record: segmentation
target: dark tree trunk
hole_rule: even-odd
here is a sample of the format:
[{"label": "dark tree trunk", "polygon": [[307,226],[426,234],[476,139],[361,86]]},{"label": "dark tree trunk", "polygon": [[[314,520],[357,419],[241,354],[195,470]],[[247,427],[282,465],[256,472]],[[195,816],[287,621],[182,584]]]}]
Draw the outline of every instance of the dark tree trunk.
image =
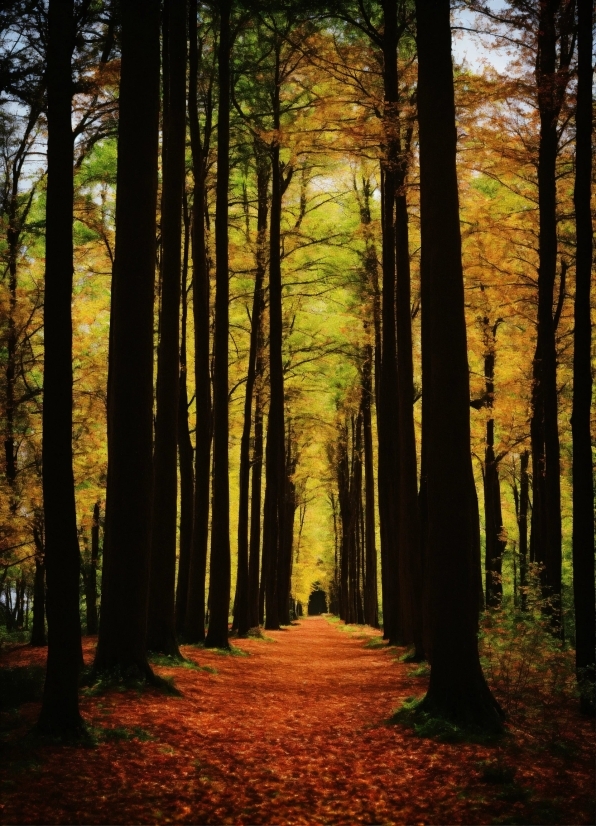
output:
[{"label": "dark tree trunk", "polygon": [[349,597],[349,562],[351,554],[352,535],[350,529],[350,471],[348,453],[348,434],[347,425],[341,426],[337,448],[336,463],[339,513],[341,528],[341,534],[339,561],[339,586],[338,590],[339,602],[339,616],[347,623],[352,622]]},{"label": "dark tree trunk", "polygon": [[200,134],[197,102],[199,69],[197,35],[197,0],[189,0],[189,94],[188,107],[194,188],[193,193],[192,232],[194,348],[195,352],[195,396],[196,404],[195,479],[193,517],[193,529],[186,614],[185,635],[188,642],[195,643],[205,641],[205,584],[209,521],[210,479],[212,420],[210,362],[210,317],[209,306],[210,286],[205,231],[206,192],[205,185],[206,167],[211,131],[211,110],[209,101],[203,141]]},{"label": "dark tree trunk", "polygon": [[178,414],[177,424],[178,434],[178,450],[180,474],[180,530],[178,575],[176,587],[175,625],[177,637],[183,633],[185,625],[193,526],[193,509],[194,491],[193,468],[193,449],[189,431],[187,377],[187,340],[188,290],[187,286],[190,232],[190,219],[185,196],[184,201],[184,247],[182,272],[180,362]]},{"label": "dark tree trunk", "polygon": [[47,64],[48,140],[48,170],[46,224],[46,263],[44,309],[44,369],[42,479],[44,508],[45,558],[47,590],[48,648],[47,671],[38,730],[47,733],[78,735],[84,729],[78,706],[78,678],[82,659],[79,599],[80,557],[77,532],[72,454],[72,416],[73,394],[72,356],[73,204],[73,138],[71,124],[72,71],[71,62],[74,37],[73,0],[50,0],[48,11],[49,34]]},{"label": "dark tree trunk", "polygon": [[33,599],[33,613],[32,622],[31,645],[37,647],[44,647],[47,643],[45,625],[45,603],[46,599],[45,586],[45,571],[44,548],[43,533],[41,525],[34,525],[33,532],[36,550]]},{"label": "dark tree trunk", "polygon": [[384,636],[392,644],[400,642],[402,630],[400,620],[398,552],[398,444],[399,438],[398,421],[395,296],[396,269],[395,264],[395,197],[397,185],[397,167],[399,159],[399,143],[397,139],[398,101],[397,51],[398,45],[397,0],[384,0],[383,66],[385,143],[385,156],[382,165],[382,347],[379,397],[377,411],[379,447],[378,485],[379,489],[379,510],[381,533],[381,550]]},{"label": "dark tree trunk", "polygon": [[377,563],[375,527],[374,468],[371,407],[372,397],[372,367],[373,353],[371,345],[367,344],[362,371],[362,398],[361,405],[363,424],[364,467],[365,473],[365,537],[364,568],[365,576],[363,610],[364,608],[364,622],[378,629]]},{"label": "dark tree trunk", "polygon": [[205,646],[227,648],[231,573],[229,523],[229,468],[228,445],[229,432],[228,393],[229,282],[228,263],[228,199],[230,135],[230,59],[231,41],[230,22],[231,0],[223,0],[220,4],[220,32],[218,56],[219,96],[215,238],[216,254],[216,279],[214,357],[214,405],[213,414],[214,430],[212,527],[210,559],[210,579],[209,602],[210,619]]},{"label": "dark tree trunk", "polygon": [[291,581],[293,562],[294,532],[294,525],[296,506],[296,487],[294,479],[297,463],[297,457],[292,451],[293,442],[290,425],[289,427],[287,441],[285,493],[284,499],[285,505],[283,543],[280,549],[280,564],[278,568],[278,613],[280,625],[290,625],[290,601]]},{"label": "dark tree trunk", "polygon": [[269,166],[265,153],[257,149],[257,255],[253,301],[252,307],[249,357],[245,396],[243,429],[241,439],[239,473],[238,557],[234,624],[240,636],[245,636],[251,626],[249,604],[249,494],[250,472],[250,436],[251,432],[253,392],[257,375],[257,364],[262,313],[264,304],[263,289],[266,264],[265,243],[267,225]]},{"label": "dark tree trunk", "polygon": [[[284,389],[282,355],[282,291],[281,268],[281,208],[283,194],[291,179],[291,168],[284,177],[280,160],[280,147],[276,138],[272,147],[272,182],[269,265],[270,325],[269,347],[271,392],[267,432],[266,457],[266,480],[264,545],[268,548],[263,552],[267,559],[265,597],[265,629],[279,629],[278,598],[278,567],[283,544],[285,504],[284,499],[286,474],[285,459]],[[277,39],[275,47],[275,74],[273,100],[273,124],[275,131],[280,129],[280,43]]]},{"label": "dark tree trunk", "polygon": [[352,557],[350,561],[350,598],[353,623],[363,623],[361,580],[361,566],[360,562],[362,546],[361,539],[362,509],[362,410],[360,409],[357,416],[352,419],[352,442],[351,487],[350,491],[351,507]]},{"label": "dark tree trunk", "polygon": [[462,723],[500,729],[500,710],[485,681],[479,661],[477,635],[478,605],[475,557],[476,547],[477,502],[472,494],[473,477],[470,448],[469,375],[468,371],[456,162],[456,138],[449,0],[417,0],[418,90],[421,166],[421,190],[425,192],[423,204],[429,212],[426,238],[430,283],[430,358],[432,375],[427,465],[428,481],[430,623],[432,660],[429,690],[421,706],[425,711]]},{"label": "dark tree trunk", "polygon": [[576,171],[574,197],[577,236],[574,353],[573,372],[574,385],[572,418],[573,458],[573,580],[576,627],[576,668],[580,683],[585,682],[592,691],[582,693],[582,710],[587,713],[594,711],[595,654],[594,523],[594,488],[591,445],[590,418],[592,392],[590,295],[593,243],[590,201],[592,160],[591,149],[592,123],[592,3],[588,0],[578,0],[579,20],[578,59],[578,94],[576,116]]},{"label": "dark tree trunk", "polygon": [[[564,30],[569,11],[560,14],[560,2],[541,2],[538,23],[536,77],[540,123],[538,167],[539,244],[538,289],[538,319],[537,342],[534,365],[533,407],[531,429],[533,472],[532,557],[543,565],[542,578],[544,596],[549,600],[554,626],[558,628],[560,620],[561,572],[561,522],[560,455],[558,424],[556,325],[553,315],[554,291],[557,264],[556,165],[558,146],[558,122],[565,90],[571,54],[566,53]],[[561,36],[560,52],[557,56],[557,23]]]},{"label": "dark tree trunk", "polygon": [[156,244],[156,218],[159,106],[159,3],[155,0],[121,0],[122,55],[120,88],[116,212],[116,245],[112,289],[108,390],[108,465],[100,630],[95,665],[95,671],[118,668],[122,672],[153,678],[146,657],[146,637],[152,491],[153,381],[153,323]]},{"label": "dark tree trunk", "polygon": [[164,48],[167,52],[167,62],[164,55],[164,107],[163,120],[164,146],[161,224],[162,262],[156,399],[155,443],[153,463],[154,491],[151,531],[151,555],[147,643],[149,650],[180,658],[175,629],[175,595],[177,504],[177,448],[180,352],[179,325],[181,283],[181,216],[185,174],[184,163],[186,122],[186,0],[166,0],[164,8]]},{"label": "dark tree trunk", "polygon": [[259,588],[259,624],[263,626],[265,618],[265,604],[267,584],[269,580],[269,521],[267,517],[270,508],[269,501],[270,496],[265,486],[264,504],[263,511],[264,516],[263,521],[263,535],[262,550],[261,573]]},{"label": "dark tree trunk", "polygon": [[97,588],[97,572],[99,561],[100,503],[96,502],[93,509],[93,519],[91,531],[91,558],[84,578],[85,582],[86,618],[86,630],[88,635],[96,635],[98,631]]},{"label": "dark tree trunk", "polygon": [[520,607],[523,612],[527,609],[527,581],[528,559],[528,524],[529,488],[528,468],[529,464],[529,450],[524,450],[520,458],[520,485],[519,492],[515,481],[513,488],[519,537]]},{"label": "dark tree trunk", "polygon": [[9,299],[7,325],[6,352],[5,429],[4,438],[6,479],[13,492],[12,500],[9,504],[11,513],[15,513],[18,507],[15,485],[17,474],[17,448],[15,428],[18,411],[18,401],[15,395],[18,372],[18,354],[19,340],[16,315],[17,308],[18,260],[23,230],[34,198],[36,187],[32,188],[24,208],[19,206],[22,172],[30,147],[30,137],[38,121],[41,107],[39,94],[35,104],[31,106],[16,154],[13,158],[9,178],[5,181],[6,189],[5,198],[7,218],[6,229],[6,251]]},{"label": "dark tree trunk", "polygon": [[262,332],[262,326],[259,337],[257,360],[257,386],[255,400],[254,446],[252,462],[250,543],[249,554],[249,627],[257,627],[263,619],[259,603],[259,559],[261,535],[261,497],[263,453],[263,412],[262,387],[263,365],[262,353],[263,349]]},{"label": "dark tree trunk", "polygon": [[[413,660],[424,660],[422,598],[423,589],[420,526],[420,518],[418,507],[416,441],[414,423],[414,383],[412,341],[410,263],[409,250],[408,214],[405,186],[407,167],[400,145],[400,163],[397,176],[396,211],[396,263],[397,267],[396,294],[397,349],[399,462],[398,467],[398,518],[400,603],[403,620],[403,641],[414,644]],[[408,135],[405,148],[407,156],[410,140]]]},{"label": "dark tree trunk", "polygon": [[484,326],[487,350],[484,359],[485,385],[485,404],[489,411],[489,416],[486,426],[486,442],[484,464],[485,547],[485,572],[486,606],[492,608],[499,608],[503,594],[502,579],[502,563],[506,542],[503,538],[503,527],[499,470],[499,465],[494,453],[494,419],[492,415],[494,400],[494,373],[496,353],[496,324],[491,327],[488,318],[484,318]]},{"label": "dark tree trunk", "polygon": [[421,239],[420,266],[421,328],[421,362],[422,384],[421,409],[421,456],[418,504],[420,523],[421,551],[423,578],[422,606],[423,612],[423,641],[427,660],[432,661],[432,645],[430,629],[431,604],[428,572],[429,566],[429,524],[428,479],[431,408],[431,341],[430,336],[431,314],[431,256],[430,243],[432,235],[429,211],[431,207],[428,199],[430,195],[426,188],[420,188],[420,217]]}]

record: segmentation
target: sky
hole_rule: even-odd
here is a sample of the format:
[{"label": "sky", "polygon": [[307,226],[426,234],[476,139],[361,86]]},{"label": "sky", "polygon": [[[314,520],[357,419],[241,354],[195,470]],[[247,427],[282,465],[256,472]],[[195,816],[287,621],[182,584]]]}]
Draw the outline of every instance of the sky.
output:
[{"label": "sky", "polygon": [[[499,72],[504,72],[511,58],[507,54],[505,48],[487,48],[488,37],[482,37],[472,32],[463,31],[456,28],[453,32],[452,49],[454,61],[459,64],[466,62],[473,71],[480,72],[485,61]],[[475,16],[469,9],[458,9],[453,11],[452,23],[454,27],[475,28]],[[492,3],[494,7],[505,5],[502,3]]]}]

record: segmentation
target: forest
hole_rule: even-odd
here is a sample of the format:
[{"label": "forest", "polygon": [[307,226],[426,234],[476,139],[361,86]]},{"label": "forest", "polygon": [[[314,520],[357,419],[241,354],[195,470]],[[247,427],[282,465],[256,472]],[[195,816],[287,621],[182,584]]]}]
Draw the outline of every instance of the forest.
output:
[{"label": "forest", "polygon": [[595,682],[594,459],[593,107],[594,7],[586,0],[0,0],[0,526],[0,823],[593,823]]}]

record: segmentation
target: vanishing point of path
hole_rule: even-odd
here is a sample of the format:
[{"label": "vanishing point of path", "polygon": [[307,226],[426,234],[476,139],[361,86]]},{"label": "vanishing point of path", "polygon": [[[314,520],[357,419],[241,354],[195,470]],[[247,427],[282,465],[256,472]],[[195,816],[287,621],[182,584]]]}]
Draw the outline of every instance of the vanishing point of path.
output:
[{"label": "vanishing point of path", "polygon": [[[12,739],[6,740],[0,760],[0,823],[150,823],[269,824],[498,823],[591,822],[584,795],[573,794],[567,761],[558,761],[551,755],[522,757],[519,742],[511,753],[517,762],[516,788],[522,790],[508,800],[501,787],[482,783],[481,761],[502,756],[504,747],[442,743],[420,738],[405,728],[387,723],[393,711],[407,696],[423,694],[427,678],[410,674],[416,668],[396,661],[399,650],[370,646],[380,635],[370,629],[351,632],[322,617],[313,617],[280,632],[266,632],[266,638],[233,641],[248,657],[183,646],[184,655],[203,668],[157,668],[159,673],[173,677],[182,697],[153,692],[115,691],[82,697],[82,713],[100,737],[97,748],[38,745],[19,758],[19,744]],[[21,709],[23,733],[38,713],[38,704],[31,703]],[[549,821],[541,799],[566,799],[567,811],[552,809]],[[22,647],[13,652],[10,665],[31,661],[31,649]],[[86,660],[92,658],[92,641],[86,641]]]}]

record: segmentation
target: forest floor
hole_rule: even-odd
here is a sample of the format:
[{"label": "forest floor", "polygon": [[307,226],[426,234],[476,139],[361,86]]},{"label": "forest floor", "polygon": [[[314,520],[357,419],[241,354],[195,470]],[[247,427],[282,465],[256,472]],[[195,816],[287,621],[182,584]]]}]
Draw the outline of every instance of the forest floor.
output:
[{"label": "forest floor", "polygon": [[[314,617],[260,638],[235,640],[231,654],[183,645],[187,667],[155,666],[157,673],[173,680],[181,696],[151,691],[83,689],[80,707],[94,738],[86,747],[39,740],[30,733],[39,711],[39,699],[0,713],[0,824],[198,823],[204,824],[594,824],[594,727],[571,708],[564,711],[564,736],[550,737],[512,726],[499,743],[446,742],[418,735],[412,728],[390,722],[393,712],[406,698],[425,693],[428,669],[398,660],[404,649],[387,648],[373,629],[344,626],[330,618]],[[45,651],[21,645],[0,653],[0,673],[42,673]],[[85,660],[91,662],[96,638],[84,638]]]}]

